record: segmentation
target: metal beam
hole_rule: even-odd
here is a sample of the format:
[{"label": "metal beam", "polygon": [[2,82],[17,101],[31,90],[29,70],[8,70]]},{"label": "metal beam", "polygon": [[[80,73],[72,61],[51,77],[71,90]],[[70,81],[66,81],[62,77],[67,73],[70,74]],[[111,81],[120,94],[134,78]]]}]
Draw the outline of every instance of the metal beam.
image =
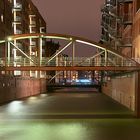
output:
[{"label": "metal beam", "polygon": [[105,66],[107,66],[107,50],[105,50]]},{"label": "metal beam", "polygon": [[[138,66],[139,66],[139,64],[130,58],[122,54],[119,54],[121,53],[107,46],[105,46],[101,44],[94,42],[94,41],[79,37],[69,35],[59,34],[54,33],[50,33],[44,34],[36,33],[34,34],[25,34],[17,35],[9,36],[8,39],[10,41],[19,40],[23,40],[29,38],[39,38],[40,36],[44,38],[50,38],[59,39],[71,41],[75,40],[75,42],[76,42],[88,45],[88,46],[92,46],[96,48],[99,48],[103,50],[107,50],[107,53],[110,53],[120,58],[124,58],[128,60],[132,60],[130,61],[133,62]],[[3,40],[1,41],[0,42],[1,43],[3,43],[7,41],[5,40],[6,41]]]},{"label": "metal beam", "polygon": [[96,54],[91,57],[87,58],[83,61],[78,63],[79,64],[81,64],[87,61],[95,58],[105,52],[103,51],[101,52]]},{"label": "metal beam", "polygon": [[68,47],[72,44],[72,41],[70,42],[62,49],[58,52],[52,57],[48,60],[47,64],[51,61],[56,57]]},{"label": "metal beam", "polygon": [[10,64],[10,52],[11,54],[10,44],[8,40],[7,45],[8,57],[7,61],[8,59],[8,67]]},{"label": "metal beam", "polygon": [[[42,51],[43,47],[42,49],[43,43],[42,45],[43,41],[41,35],[38,40],[38,47],[39,45],[38,51],[38,55],[37,53],[38,59],[38,65],[41,66],[42,60]],[[39,78],[40,78],[42,73],[40,70],[38,73],[37,71],[38,77]]]},{"label": "metal beam", "polygon": [[59,71],[58,73],[51,78],[48,82],[49,83],[58,75],[62,73],[62,71]]},{"label": "metal beam", "polygon": [[72,66],[74,66],[75,54],[75,41],[73,41],[73,42],[72,46],[73,44],[72,49]]},{"label": "metal beam", "polygon": [[9,66],[11,67],[0,67],[0,71],[13,71],[17,70],[22,71],[79,71],[77,70],[86,71],[95,71],[93,70],[100,71],[139,71],[140,69],[140,65],[139,67],[137,66],[125,66],[121,67],[120,65],[120,67],[110,66],[107,67],[103,66],[97,66],[93,67],[89,66],[84,67],[80,66],[82,67],[78,66],[73,66],[75,67],[70,66],[64,67],[66,66],[56,66],[58,67],[54,66],[48,67],[32,66],[25,66],[15,67]]},{"label": "metal beam", "polygon": [[115,66],[116,66],[116,62],[115,64],[114,61],[110,58],[108,58],[108,62],[110,62]]},{"label": "metal beam", "polygon": [[5,66],[9,66],[8,65],[7,61],[8,62],[7,56],[8,48],[7,42],[5,42]]},{"label": "metal beam", "polygon": [[25,53],[20,49],[12,42],[9,43],[11,44],[20,52],[31,61],[35,64],[36,64],[33,59],[32,59]]},{"label": "metal beam", "polygon": [[103,53],[105,52],[103,51],[99,53],[98,53],[88,59],[93,59],[98,56],[102,54]]},{"label": "metal beam", "polygon": [[39,62],[39,66],[41,66],[42,56],[42,37],[40,37],[39,40],[39,45],[38,52]]},{"label": "metal beam", "polygon": [[[105,52],[106,51],[100,51],[102,52],[98,53],[88,59],[91,61],[91,59],[93,59],[99,56]],[[99,62],[101,63],[101,61]],[[99,65],[101,66],[101,64]],[[96,65],[97,65],[97,64],[96,63]]]}]

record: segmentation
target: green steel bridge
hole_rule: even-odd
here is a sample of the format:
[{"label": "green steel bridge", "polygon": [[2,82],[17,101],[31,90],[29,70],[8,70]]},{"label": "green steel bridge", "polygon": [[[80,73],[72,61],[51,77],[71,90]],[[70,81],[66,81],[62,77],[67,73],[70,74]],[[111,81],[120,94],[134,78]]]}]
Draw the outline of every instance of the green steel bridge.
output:
[{"label": "green steel bridge", "polygon": [[[68,35],[49,33],[47,34],[26,34],[16,35],[10,36],[5,39],[0,41],[0,47],[1,45],[4,49],[5,54],[4,57],[0,58],[0,71],[13,71],[17,70],[24,71],[63,71],[86,70],[93,71],[91,70],[104,71],[136,71],[140,70],[140,65],[134,60],[125,56],[119,52],[109,47],[95,42],[90,40],[79,37]],[[65,45],[54,55],[50,57],[43,57],[43,40],[46,40],[45,39],[62,40],[66,41]],[[37,46],[37,55],[33,57],[30,52],[26,53],[28,52],[23,51],[23,47],[19,46],[16,42],[18,41],[25,42],[28,40],[34,40],[32,39],[36,39],[38,43]],[[80,45],[76,45],[79,44],[83,45],[82,44],[86,45],[88,50],[88,47],[92,47],[96,49],[96,52],[93,52],[93,55],[88,57],[85,56],[81,57],[77,57],[75,51],[75,47],[79,47],[77,51],[80,51]],[[57,61],[57,57],[62,53],[68,48],[69,48],[72,47],[72,53],[70,57],[65,57],[59,62]],[[20,55],[17,56],[15,53],[11,53],[13,49],[17,49],[16,50]],[[30,51],[32,46],[28,46]]]}]

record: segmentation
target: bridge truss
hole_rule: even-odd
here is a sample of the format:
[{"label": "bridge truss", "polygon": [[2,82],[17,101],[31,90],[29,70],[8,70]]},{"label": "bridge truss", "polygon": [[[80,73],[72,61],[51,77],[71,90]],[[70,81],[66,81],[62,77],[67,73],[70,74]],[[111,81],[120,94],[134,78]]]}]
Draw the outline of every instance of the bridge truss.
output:
[{"label": "bridge truss", "polygon": [[[69,35],[66,35],[49,33],[47,34],[26,34],[10,36],[5,39],[0,41],[0,46],[4,48],[4,57],[0,57],[0,71],[13,71],[17,70],[24,71],[52,71],[50,70],[57,71],[82,70],[86,70],[93,71],[91,70],[104,71],[131,71],[140,70],[140,68],[139,64],[132,59],[125,56],[116,51],[111,48],[87,39],[82,38]],[[44,57],[43,54],[43,40],[44,40],[48,39],[59,40],[64,40],[68,42],[54,55],[50,57]],[[75,48],[77,43],[86,45],[88,48],[88,46],[96,48],[96,52],[93,52],[93,55],[88,57],[82,56],[84,57],[77,57],[75,54]],[[36,39],[38,43],[37,46],[37,52],[34,58],[31,54],[31,46],[26,43],[27,40],[31,40],[32,39]],[[60,63],[56,62],[58,61],[57,57],[65,50],[70,47],[72,47],[72,56],[70,57],[68,56],[63,58]],[[18,42],[16,41],[22,41],[22,44],[26,44],[26,47],[27,45],[29,51],[23,51],[28,49],[24,49],[25,47],[18,46],[15,42]],[[15,50],[21,54],[17,57],[16,53],[13,53],[14,49]],[[79,50],[80,52],[80,47]]]}]

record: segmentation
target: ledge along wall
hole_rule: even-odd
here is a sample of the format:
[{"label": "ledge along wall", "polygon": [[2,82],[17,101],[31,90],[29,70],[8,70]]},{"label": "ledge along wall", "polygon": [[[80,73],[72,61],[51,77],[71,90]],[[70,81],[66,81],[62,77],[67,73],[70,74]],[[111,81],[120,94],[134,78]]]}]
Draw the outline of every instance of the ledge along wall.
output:
[{"label": "ledge along wall", "polygon": [[0,103],[4,103],[10,101],[23,98],[36,95],[43,93],[47,92],[46,91],[46,79],[41,79],[25,77],[20,77],[4,76],[0,76]]}]

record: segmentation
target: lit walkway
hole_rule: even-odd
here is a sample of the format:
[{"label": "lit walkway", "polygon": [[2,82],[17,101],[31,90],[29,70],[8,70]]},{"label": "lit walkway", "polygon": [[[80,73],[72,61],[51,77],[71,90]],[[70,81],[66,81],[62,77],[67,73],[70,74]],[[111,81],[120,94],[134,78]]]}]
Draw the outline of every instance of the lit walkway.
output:
[{"label": "lit walkway", "polygon": [[139,129],[140,131],[140,120],[134,119],[136,118],[131,117],[132,112],[126,108],[115,102],[111,99],[99,93],[92,94],[91,92],[85,94],[85,90],[81,94],[77,94],[71,91],[71,94],[57,93],[49,95],[41,95],[36,97],[32,97],[27,99],[23,101],[17,101],[4,105],[0,107],[0,139],[5,140],[31,140],[29,139],[38,140],[133,140],[139,140],[140,136]]}]

